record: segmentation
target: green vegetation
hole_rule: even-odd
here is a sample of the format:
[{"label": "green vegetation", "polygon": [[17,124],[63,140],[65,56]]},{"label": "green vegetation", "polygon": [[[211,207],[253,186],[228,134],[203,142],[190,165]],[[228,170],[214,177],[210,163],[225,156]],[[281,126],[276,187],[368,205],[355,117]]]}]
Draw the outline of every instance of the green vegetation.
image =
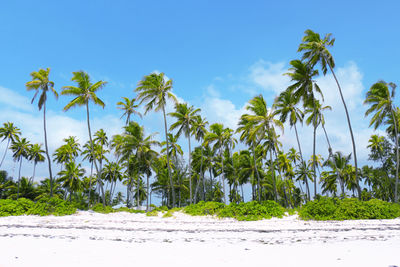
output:
[{"label": "green vegetation", "polygon": [[36,202],[36,203],[31,200],[23,198],[17,200],[5,199],[0,200],[0,217],[7,216],[33,215],[38,215],[42,216],[51,215],[61,216],[74,214],[76,212],[76,208],[70,203],[60,199],[56,198],[43,198]]},{"label": "green vegetation", "polygon": [[352,198],[342,199],[322,197],[318,200],[310,201],[299,210],[299,215],[301,219],[308,220],[348,220],[371,219],[391,219],[400,217],[400,205],[395,203],[390,203],[376,199],[372,199],[368,201],[362,201]]},{"label": "green vegetation", "polygon": [[[71,214],[76,209],[85,210],[90,209],[104,214],[120,211],[135,213],[145,213],[131,208],[146,205],[147,216],[154,216],[163,211],[163,217],[171,217],[177,206],[190,215],[214,215],[220,217],[231,217],[240,220],[255,220],[283,216],[285,210],[292,214],[297,209],[302,218],[319,220],[375,218],[392,218],[397,216],[398,206],[387,202],[399,203],[399,134],[400,110],[395,104],[395,83],[380,81],[372,85],[366,94],[364,104],[369,105],[365,116],[371,116],[370,127],[387,131],[385,136],[372,135],[368,143],[369,159],[375,164],[358,168],[356,150],[350,119],[340,85],[335,73],[334,57],[329,51],[335,40],[330,33],[324,36],[307,29],[298,47],[298,59],[290,60],[290,68],[286,74],[290,79],[290,86],[283,88],[273,103],[268,103],[261,93],[248,100],[244,113],[239,119],[237,129],[231,129],[220,123],[210,124],[201,114],[201,110],[186,103],[178,103],[178,97],[173,94],[173,81],[163,73],[152,73],[143,77],[134,91],[137,95],[129,97],[123,96],[116,106],[123,112],[124,124],[119,134],[110,137],[102,128],[92,134],[89,106],[94,104],[104,108],[105,104],[97,94],[107,85],[106,81],[92,82],[89,74],[84,71],[73,72],[71,80],[75,85],[62,86],[60,95],[73,97],[62,110],[67,111],[74,107],[81,106],[85,108],[89,142],[81,145],[77,137],[69,136],[50,156],[47,145],[46,110],[47,93],[59,97],[50,76],[50,68],[40,69],[31,73],[31,80],[25,84],[28,91],[34,91],[33,100],[38,99],[38,109],[43,111],[44,149],[38,144],[32,144],[12,122],[4,122],[0,130],[0,138],[6,145],[0,164],[1,168],[7,153],[11,149],[13,159],[17,164],[18,171],[13,178],[4,170],[0,170],[0,206],[1,216],[29,214]],[[332,109],[324,103],[324,93],[327,89],[317,84],[319,75],[326,75],[328,71],[333,75],[344,107],[352,145],[353,153],[349,154],[334,150],[325,127],[325,113]],[[145,127],[134,120],[134,115],[141,117],[138,108],[144,109],[144,116],[152,111],[161,112],[163,116],[165,140],[160,142],[154,140],[154,134],[145,133]],[[313,147],[303,154],[304,144],[298,134],[298,127],[303,124],[313,130]],[[283,143],[284,128],[287,122],[296,135],[297,147],[286,149]],[[47,160],[49,176],[41,181],[35,181],[36,164]],[[328,154],[316,155],[317,140],[318,131],[323,132]],[[28,163],[33,167],[32,177],[21,177],[21,171]],[[188,156],[186,160],[179,142],[183,137],[188,146]],[[251,188],[251,201],[245,204],[244,186]],[[156,208],[150,204],[152,196],[161,199],[161,207]],[[175,110],[166,114],[166,105],[175,104]],[[118,183],[125,186],[124,193],[116,191]],[[58,165],[60,171],[53,174],[51,164]],[[237,150],[237,136],[243,145]],[[122,204],[127,206],[116,210],[111,208]],[[90,165],[90,174],[85,170]],[[168,126],[168,119],[174,120]],[[305,158],[306,153],[312,157]]]},{"label": "green vegetation", "polygon": [[214,202],[204,202],[202,201],[196,204],[190,205],[184,208],[183,211],[186,213],[194,216],[215,215],[220,218],[225,218],[227,217],[234,218],[241,221],[251,221],[265,219],[269,219],[273,217],[281,218],[285,214],[285,209],[274,201],[268,200],[270,201],[264,201],[261,203],[254,201],[248,202],[246,203],[242,202],[238,204],[233,203],[226,205],[222,203]]}]

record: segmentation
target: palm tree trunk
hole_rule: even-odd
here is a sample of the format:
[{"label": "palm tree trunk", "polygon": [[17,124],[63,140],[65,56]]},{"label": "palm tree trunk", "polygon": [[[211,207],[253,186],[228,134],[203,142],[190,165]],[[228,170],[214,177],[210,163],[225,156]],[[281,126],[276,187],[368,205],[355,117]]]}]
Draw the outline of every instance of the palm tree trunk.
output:
[{"label": "palm tree trunk", "polygon": [[201,145],[201,168],[200,166],[201,177],[203,185],[203,201],[205,201],[206,188],[205,187],[205,180],[203,168],[203,148]]},{"label": "palm tree trunk", "polygon": [[31,179],[30,180],[29,184],[33,183],[33,182],[35,175],[36,168],[37,162],[35,161],[34,163],[33,174]]},{"label": "palm tree trunk", "polygon": [[392,117],[394,122],[395,134],[396,153],[396,172],[395,187],[394,198],[394,202],[398,202],[398,189],[399,171],[399,151],[398,134],[397,123],[393,108],[392,109]]},{"label": "palm tree trunk", "polygon": [[44,125],[43,123],[44,131],[45,146],[46,156],[47,156],[50,182],[50,197],[54,196],[53,195],[53,187],[54,181],[53,181],[51,165],[51,161],[48,150],[47,136],[46,123],[46,100],[43,105],[43,119]]},{"label": "palm tree trunk", "polygon": [[328,62],[328,65],[332,73],[338,87],[341,99],[344,106],[348,124],[349,129],[351,136],[353,151],[354,156],[355,172],[355,179],[357,184],[357,188],[360,201],[361,199],[361,189],[359,184],[358,175],[358,170],[357,159],[356,148],[353,133],[349,115],[347,108],[342,92],[341,88],[334,71],[330,64]]},{"label": "palm tree trunk", "polygon": [[91,194],[91,186],[93,171],[93,162],[91,162],[91,173],[89,179],[89,183],[88,198],[88,208],[90,208]]},{"label": "palm tree trunk", "polygon": [[254,166],[257,177],[257,181],[258,195],[258,201],[261,202],[261,193],[260,178],[257,166],[256,159],[256,154],[255,150],[254,143],[252,143],[253,157],[254,162]]},{"label": "palm tree trunk", "polygon": [[138,174],[137,179],[137,210],[139,210],[140,204],[140,183],[139,178],[140,178]]},{"label": "palm tree trunk", "polygon": [[[298,143],[298,146],[301,159],[301,162],[304,166],[305,164],[302,152],[300,143],[297,129],[296,124],[294,124],[295,131],[297,143]],[[309,188],[308,184],[307,177],[305,177],[306,190],[308,193],[307,198],[308,196],[308,200],[310,200],[309,192]],[[300,189],[302,190],[301,186],[300,184]]]},{"label": "palm tree trunk", "polygon": [[146,206],[146,212],[150,211],[149,210],[149,200],[150,196],[149,185],[149,175],[147,175],[147,191]]},{"label": "palm tree trunk", "polygon": [[222,168],[221,173],[222,177],[221,175],[221,180],[223,188],[224,199],[224,203],[225,205],[227,204],[226,199],[225,185],[224,176],[224,170],[223,153],[223,147],[221,143],[220,144],[220,148],[221,164]]},{"label": "palm tree trunk", "polygon": [[192,204],[192,180],[191,163],[191,147],[190,136],[190,132],[188,135],[189,157],[189,161],[188,163],[189,171],[189,187],[190,195],[189,193],[190,199],[189,203]]},{"label": "palm tree trunk", "polygon": [[105,196],[103,187],[101,185],[101,174],[97,165],[95,156],[94,151],[93,143],[91,135],[90,121],[89,118],[89,106],[87,101],[86,104],[87,118],[87,122],[89,137],[91,147],[92,159],[95,166],[98,182],[98,183],[100,186],[101,191],[102,195],[103,206],[105,206]]},{"label": "palm tree trunk", "polygon": [[317,193],[317,183],[316,166],[315,167],[316,159],[315,152],[316,146],[316,125],[314,125],[313,136],[313,151],[312,164],[314,180],[314,198],[316,197]]},{"label": "palm tree trunk", "polygon": [[175,207],[175,199],[174,186],[171,174],[171,170],[169,158],[169,144],[167,132],[167,124],[165,111],[165,107],[163,106],[162,108],[164,120],[165,137],[166,139],[167,151],[166,155],[167,155],[168,175],[170,181],[172,200],[172,207]]},{"label": "palm tree trunk", "polygon": [[329,138],[326,131],[324,124],[321,123],[322,125],[323,130],[327,141],[328,147],[329,156],[328,161],[331,156],[332,158],[333,152],[329,139]]},{"label": "palm tree trunk", "polygon": [[17,201],[19,197],[20,182],[21,174],[22,160],[22,156],[20,156],[20,160],[19,173],[17,192]]},{"label": "palm tree trunk", "polygon": [[275,172],[274,165],[272,157],[272,151],[270,151],[270,164],[272,175],[273,184],[274,194],[274,199],[277,203],[278,200],[276,184],[275,176]]},{"label": "palm tree trunk", "polygon": [[7,151],[9,146],[10,140],[10,138],[8,138],[8,140],[6,148],[3,156],[1,161],[0,166],[1,167],[5,158],[6,154]]}]

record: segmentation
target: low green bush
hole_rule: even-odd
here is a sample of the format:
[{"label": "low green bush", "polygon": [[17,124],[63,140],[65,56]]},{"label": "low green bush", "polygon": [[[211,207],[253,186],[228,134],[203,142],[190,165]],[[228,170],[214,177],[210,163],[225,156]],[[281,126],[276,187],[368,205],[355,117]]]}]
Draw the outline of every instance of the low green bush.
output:
[{"label": "low green bush", "polygon": [[117,212],[122,212],[137,213],[146,213],[146,211],[142,210],[138,210],[126,207],[121,207],[115,210]]},{"label": "low green bush", "polygon": [[74,214],[76,211],[76,207],[71,203],[67,201],[57,198],[42,198],[34,204],[27,212],[28,215],[41,215],[39,216],[54,215],[58,216],[69,215]]},{"label": "low green bush", "polygon": [[158,211],[156,210],[152,210],[154,211],[150,211],[146,213],[146,216],[158,216]]},{"label": "low green bush", "polygon": [[245,220],[249,221],[265,219],[273,217],[282,217],[286,210],[274,201],[266,201],[259,203],[255,201],[244,203],[243,202],[238,204],[232,203],[228,205],[218,202],[208,202],[200,201],[199,203],[190,205],[184,208],[183,211],[188,214],[195,216],[211,215],[215,215],[221,218],[229,217],[234,218],[238,220]]},{"label": "low green bush", "polygon": [[321,197],[319,200],[310,201],[300,208],[299,213],[300,218],[306,220],[347,220],[370,219],[391,219],[400,217],[400,205],[398,204],[391,203],[376,199],[372,199],[368,201],[359,201],[358,199],[350,198],[341,200],[334,198]]},{"label": "low green bush", "polygon": [[334,198],[321,197],[319,200],[310,201],[308,202],[299,209],[299,217],[304,220],[333,220],[333,217],[335,212],[337,208],[337,203],[338,199]]},{"label": "low green bush", "polygon": [[102,203],[98,203],[94,205],[91,209],[92,211],[105,214],[112,213],[116,211],[111,207],[109,206],[103,206],[103,204]]},{"label": "low green bush", "polygon": [[18,200],[6,199],[1,199],[0,202],[0,217],[9,216],[18,216],[26,214],[28,210],[32,208],[34,204],[35,203],[31,200],[23,198],[19,198]]},{"label": "low green bush", "polygon": [[275,217],[282,218],[285,212],[285,209],[274,201],[269,200],[261,203],[254,201],[244,203],[242,202],[238,204],[232,203],[219,211],[218,216],[221,217],[231,217],[236,219],[240,221],[251,221],[265,219],[269,219]]},{"label": "low green bush", "polygon": [[51,215],[56,215],[58,216],[74,214],[76,212],[76,208],[70,203],[61,199],[57,198],[42,198],[35,203],[31,200],[23,198],[17,200],[7,199],[0,200],[0,216],[8,216],[31,215],[38,215],[42,216]]},{"label": "low green bush", "polygon": [[225,207],[225,204],[218,202],[207,202],[201,201],[196,204],[189,205],[184,208],[183,209],[184,212],[193,216],[195,216],[216,215],[219,211]]}]

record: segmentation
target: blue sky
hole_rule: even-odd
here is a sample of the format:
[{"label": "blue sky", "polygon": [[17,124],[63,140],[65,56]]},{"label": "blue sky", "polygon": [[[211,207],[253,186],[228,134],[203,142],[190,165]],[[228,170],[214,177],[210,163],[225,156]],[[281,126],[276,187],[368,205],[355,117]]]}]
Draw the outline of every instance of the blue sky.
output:
[{"label": "blue sky", "polygon": [[[142,77],[154,71],[161,71],[174,81],[174,93],[182,100],[202,109],[202,114],[211,122],[219,121],[233,128],[247,101],[257,94],[262,93],[270,106],[277,93],[284,89],[290,82],[281,74],[287,71],[289,61],[301,57],[296,51],[305,30],[311,29],[322,34],[331,33],[337,40],[331,51],[336,61],[336,70],[348,100],[361,163],[366,164],[367,154],[365,147],[372,130],[368,128],[368,120],[364,118],[365,108],[362,103],[366,90],[376,81],[380,79],[397,83],[400,66],[397,62],[399,58],[400,30],[397,14],[400,6],[397,1],[336,1],[323,3],[318,1],[114,1],[9,1],[2,3],[0,11],[0,30],[2,37],[0,44],[0,122],[13,121],[22,129],[23,135],[35,142],[42,142],[41,115],[30,102],[33,92],[27,92],[24,85],[30,80],[29,73],[40,68],[51,67],[51,77],[59,91],[62,86],[69,85],[72,71],[86,70],[94,80],[104,80],[110,83],[98,94],[107,104],[104,110],[92,106],[94,130],[103,127],[110,136],[119,132],[123,122],[119,120],[120,113],[116,108],[116,103],[123,96],[134,97],[133,89]],[[61,96],[57,102],[51,96],[49,102],[49,134],[52,139],[50,146],[53,150],[69,135],[76,135],[83,142],[87,140],[84,109],[77,108],[64,114],[61,110],[71,98]],[[317,79],[325,95],[327,104],[333,106],[333,111],[325,115],[328,133],[332,139],[334,149],[351,153],[351,144],[341,104],[331,75]],[[150,114],[140,121],[148,132],[163,132],[161,114]],[[293,132],[287,127],[283,136],[284,147],[294,146]],[[299,133],[306,146],[311,144],[311,131],[304,126]],[[326,149],[323,136],[318,136],[318,151],[324,156]],[[9,156],[5,166],[13,166],[12,160]],[[38,171],[39,176],[46,176],[46,170]],[[24,171],[28,174],[31,170],[27,167]],[[181,144],[186,147],[184,139]]]}]

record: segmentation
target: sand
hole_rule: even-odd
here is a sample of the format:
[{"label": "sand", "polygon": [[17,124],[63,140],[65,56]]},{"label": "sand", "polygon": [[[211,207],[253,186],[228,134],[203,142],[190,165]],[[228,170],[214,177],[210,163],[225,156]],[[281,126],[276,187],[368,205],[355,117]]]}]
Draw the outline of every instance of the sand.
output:
[{"label": "sand", "polygon": [[109,214],[102,214],[81,211],[76,214],[62,217],[50,216],[43,217],[35,216],[0,217],[0,267],[26,266],[112,266],[116,264],[124,266],[301,266],[400,266],[400,219],[384,220],[334,221],[328,222],[303,221],[294,216],[251,222],[241,222],[231,219],[218,219],[210,216],[204,217],[194,217],[177,212],[171,218],[149,217],[143,214],[132,214],[124,212]]}]

